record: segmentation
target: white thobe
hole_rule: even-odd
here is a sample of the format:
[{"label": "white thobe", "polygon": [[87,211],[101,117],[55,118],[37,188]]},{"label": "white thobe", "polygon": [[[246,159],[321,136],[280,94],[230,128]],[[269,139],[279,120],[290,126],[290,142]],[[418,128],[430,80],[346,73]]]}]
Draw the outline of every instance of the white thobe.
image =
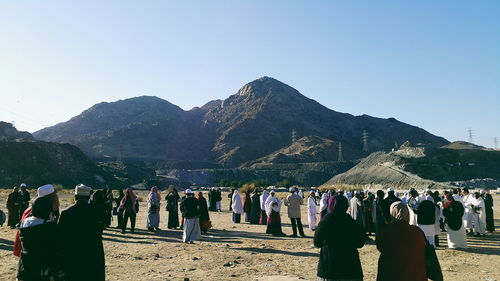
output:
[{"label": "white thobe", "polygon": [[314,200],[312,196],[308,197],[307,206],[308,214],[308,218],[309,228],[314,231],[316,227],[316,222],[317,208],[315,200]]},{"label": "white thobe", "polygon": [[475,232],[481,234],[485,234],[486,222],[486,218],[485,205],[484,201],[480,196],[479,198],[475,198],[472,200],[472,204],[473,204],[475,208],[481,208],[475,212],[473,212],[473,228]]},{"label": "white thobe", "polygon": [[473,199],[474,199],[472,194],[468,194],[462,198],[462,201],[464,205],[465,210],[464,214],[463,223],[465,228],[468,229],[472,229],[473,227],[473,211],[471,206],[473,205]]}]

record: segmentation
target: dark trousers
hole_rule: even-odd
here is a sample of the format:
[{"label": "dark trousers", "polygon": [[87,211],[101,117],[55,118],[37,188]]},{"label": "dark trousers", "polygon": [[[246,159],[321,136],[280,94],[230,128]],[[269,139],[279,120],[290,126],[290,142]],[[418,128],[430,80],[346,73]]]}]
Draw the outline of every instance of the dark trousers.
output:
[{"label": "dark trousers", "polygon": [[134,231],[135,227],[136,219],[136,213],[132,210],[125,210],[122,225],[122,229],[124,232],[127,226],[128,220],[130,217],[131,227],[131,231]]},{"label": "dark trousers", "polygon": [[124,228],[123,227],[123,223],[124,211],[123,209],[119,209],[118,211],[117,220],[117,227],[120,229]]},{"label": "dark trousers", "polygon": [[297,236],[297,228],[298,226],[299,233],[301,236],[305,236],[303,231],[303,227],[301,222],[301,218],[290,218],[292,226],[293,234],[293,236]]},{"label": "dark trousers", "polygon": [[240,223],[241,219],[241,214],[233,213],[233,217],[232,218],[234,223]]}]

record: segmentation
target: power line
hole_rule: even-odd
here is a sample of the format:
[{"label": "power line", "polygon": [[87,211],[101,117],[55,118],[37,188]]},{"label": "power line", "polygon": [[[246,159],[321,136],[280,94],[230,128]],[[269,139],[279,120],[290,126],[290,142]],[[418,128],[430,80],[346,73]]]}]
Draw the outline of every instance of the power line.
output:
[{"label": "power line", "polygon": [[469,128],[468,131],[468,135],[469,143],[474,143],[474,136],[475,136],[473,131],[472,128]]},{"label": "power line", "polygon": [[368,152],[368,138],[369,136],[366,130],[363,130],[362,140],[363,142],[363,150],[364,152]]},{"label": "power line", "polygon": [[339,142],[338,147],[338,162],[344,162],[342,154],[342,144],[343,143]]}]

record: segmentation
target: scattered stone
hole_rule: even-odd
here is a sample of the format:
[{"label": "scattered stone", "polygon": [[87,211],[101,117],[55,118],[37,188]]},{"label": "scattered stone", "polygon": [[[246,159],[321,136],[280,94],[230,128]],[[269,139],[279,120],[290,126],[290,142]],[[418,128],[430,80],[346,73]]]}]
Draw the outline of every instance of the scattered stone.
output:
[{"label": "scattered stone", "polygon": [[271,267],[275,265],[272,264],[265,264],[266,267]]},{"label": "scattered stone", "polygon": [[230,277],[237,277],[237,275],[235,274],[231,274]]},{"label": "scattered stone", "polygon": [[274,261],[272,259],[268,258],[267,261]]},{"label": "scattered stone", "polygon": [[241,264],[239,261],[235,260],[234,259],[234,264]]},{"label": "scattered stone", "polygon": [[226,267],[229,267],[233,266],[233,263],[229,262],[226,263],[222,266]]},{"label": "scattered stone", "polygon": [[145,260],[141,257],[137,256],[138,257],[134,257],[135,260]]},{"label": "scattered stone", "polygon": [[[182,280],[185,281],[190,281],[190,279],[186,277]],[[170,276],[170,275],[169,274],[169,276]]]},{"label": "scattered stone", "polygon": [[195,261],[200,259],[197,257],[193,257],[192,260]]}]

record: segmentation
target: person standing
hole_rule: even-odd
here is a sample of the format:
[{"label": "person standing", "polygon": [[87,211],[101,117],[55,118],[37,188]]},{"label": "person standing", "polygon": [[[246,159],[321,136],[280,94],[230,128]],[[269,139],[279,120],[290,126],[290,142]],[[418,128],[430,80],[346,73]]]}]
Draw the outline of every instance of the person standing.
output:
[{"label": "person standing", "polygon": [[315,193],[312,191],[311,191],[307,199],[307,203],[308,219],[309,228],[311,231],[315,231],[316,227],[316,223],[317,207]]},{"label": "person standing", "polygon": [[67,281],[86,281],[90,280],[101,281],[105,281],[105,260],[102,239],[102,228],[100,225],[96,208],[88,203],[90,198],[90,187],[81,184],[75,187],[75,203],[63,211],[61,213],[58,223],[60,241],[62,249],[62,257],[65,276]]},{"label": "person standing", "polygon": [[121,233],[125,233],[126,227],[127,227],[128,219],[130,219],[131,225],[131,233],[134,233],[135,229],[136,219],[136,214],[138,213],[139,209],[139,203],[137,199],[137,197],[133,191],[132,188],[127,188],[125,194],[120,203],[120,205],[119,209],[123,209],[123,214],[122,229]]},{"label": "person standing", "polygon": [[116,207],[117,211],[116,210],[117,220],[117,227],[118,229],[122,229],[123,223],[123,214],[124,210],[120,208],[121,202],[125,196],[124,191],[121,189],[120,189],[117,197],[114,199],[116,203]]},{"label": "person standing", "polygon": [[463,193],[462,200],[463,203],[465,208],[464,221],[464,226],[466,230],[467,233],[473,234],[473,226],[474,212],[472,207],[473,203],[474,197],[473,195],[469,193],[469,189],[468,188],[464,188],[462,192]]},{"label": "person standing", "polygon": [[486,213],[486,230],[491,233],[495,231],[494,221],[493,202],[493,198],[490,193],[488,189],[484,191],[485,215]]},{"label": "person standing", "polygon": [[52,203],[50,199],[46,197],[38,197],[33,203],[31,216],[23,220],[19,225],[19,230],[21,243],[23,250],[19,260],[17,274],[17,280],[30,281],[58,279],[62,273],[60,265],[61,263],[61,253],[58,239],[59,235],[56,223],[50,220],[50,216],[52,211]]},{"label": "person standing", "polygon": [[232,219],[234,223],[240,223],[241,221],[241,214],[242,214],[244,210],[243,208],[243,204],[240,196],[238,190],[233,190],[232,200],[232,210],[233,214]]},{"label": "person standing", "polygon": [[274,236],[287,236],[282,231],[280,214],[281,206],[281,200],[275,196],[275,192],[271,190],[270,195],[266,201],[265,206],[266,204],[267,223],[266,234],[270,234]]},{"label": "person standing", "polygon": [[375,232],[374,230],[373,209],[374,200],[374,196],[371,192],[367,192],[367,196],[363,201],[364,221],[365,230],[368,235],[373,235],[371,234]]},{"label": "person standing", "polygon": [[376,197],[374,201],[373,210],[373,215],[375,231],[375,232],[377,236],[379,232],[386,224],[385,219],[383,215],[383,207],[384,191],[382,190],[377,190],[376,195]]},{"label": "person standing", "polygon": [[377,281],[398,281],[402,280],[409,281],[427,281],[425,257],[425,247],[426,243],[424,233],[417,226],[409,225],[409,209],[403,202],[393,202],[390,207],[391,222],[377,232],[376,239],[376,245],[377,249],[380,253],[378,264]]},{"label": "person standing", "polygon": [[159,230],[160,220],[160,198],[161,198],[158,192],[157,187],[152,187],[148,196],[148,210],[147,227],[149,231],[154,232],[158,231]]},{"label": "person standing", "polygon": [[424,233],[427,240],[432,246],[436,246],[435,243],[435,231],[436,213],[436,209],[435,205],[432,201],[428,200],[424,200],[419,206],[416,212],[417,216],[417,222],[418,226]]},{"label": "person standing", "polygon": [[20,216],[19,212],[21,204],[21,194],[19,193],[19,189],[16,185],[11,193],[9,193],[8,198],[6,203],[6,207],[8,211],[8,216],[7,225],[12,229],[14,229],[19,222],[20,220]]},{"label": "person standing", "polygon": [[321,248],[317,272],[318,280],[363,280],[363,275],[361,263],[359,257],[358,249],[364,246],[365,240],[363,231],[347,212],[349,205],[347,198],[342,195],[337,195],[334,203],[332,212],[323,217],[316,229],[314,237],[314,246]]},{"label": "person standing", "polygon": [[252,205],[250,213],[250,224],[259,224],[260,216],[261,212],[260,205],[260,193],[258,188],[256,187],[254,190],[254,191],[251,198],[251,205]]},{"label": "person standing", "polygon": [[328,200],[329,202],[328,194],[327,192],[323,192],[322,196],[321,194],[320,207],[320,221],[328,212]]},{"label": "person standing", "polygon": [[[37,190],[37,198],[47,197],[50,201],[52,205],[52,211],[49,216],[50,220],[57,222],[59,215],[59,200],[56,189],[50,184],[41,186]],[[17,230],[14,243],[13,252],[14,256],[20,257],[22,249],[22,243],[21,245],[20,234]],[[23,214],[21,218],[21,222],[32,215],[32,207],[28,207]]]},{"label": "person standing", "polygon": [[186,189],[185,192],[186,198],[181,201],[180,205],[180,209],[182,213],[184,219],[183,232],[183,242],[186,243],[192,244],[201,237],[200,228],[199,218],[200,214],[199,207],[199,201],[194,197],[194,193],[191,189]]},{"label": "person standing", "polygon": [[221,212],[221,205],[222,197],[221,190],[218,186],[215,191],[215,211],[220,212]]},{"label": "person standing", "polygon": [[108,188],[108,189],[105,190],[105,204],[106,216],[105,225],[106,227],[110,227],[111,225],[113,214],[113,200],[114,202],[113,194],[112,190]]},{"label": "person standing", "polygon": [[232,207],[233,203],[232,200],[234,193],[235,189],[233,188],[231,188],[231,190],[228,195],[227,197],[229,198],[229,211],[232,211]]},{"label": "person standing", "polygon": [[252,207],[250,192],[250,191],[248,188],[245,192],[245,196],[243,200],[243,209],[245,216],[245,222],[249,222],[250,220],[250,214]]},{"label": "person standing", "polygon": [[467,248],[466,232],[463,223],[464,208],[462,202],[456,201],[451,193],[446,194],[446,201],[443,206],[443,215],[445,219],[445,228],[447,233],[447,237],[448,247],[451,248],[463,249]]},{"label": "person standing", "polygon": [[20,186],[20,201],[19,218],[21,218],[24,212],[29,206],[30,198],[30,194],[27,188],[26,184],[22,183]]},{"label": "person standing", "polygon": [[175,229],[180,226],[179,225],[179,216],[178,209],[180,196],[179,196],[177,191],[174,187],[166,196],[165,199],[167,202],[166,208],[168,213],[168,223],[167,225],[168,229]]},{"label": "person standing", "polygon": [[390,211],[390,207],[392,204],[393,203],[397,201],[401,201],[400,199],[395,196],[395,191],[393,187],[389,187],[387,190],[387,198],[383,199],[382,206],[382,214],[386,223],[388,223],[392,220],[391,218]]},{"label": "person standing", "polygon": [[290,219],[292,226],[293,233],[290,237],[297,237],[297,227],[299,233],[301,237],[306,237],[303,231],[303,227],[301,221],[301,211],[300,207],[303,203],[303,199],[296,192],[295,188],[291,187],[289,190],[290,194],[285,198],[284,203],[286,207],[287,205],[288,216]]},{"label": "person standing", "polygon": [[474,236],[485,236],[486,228],[486,220],[485,203],[479,192],[475,192],[474,195],[474,199],[472,200],[471,205],[473,212],[473,229],[475,233]]},{"label": "person standing", "polygon": [[106,224],[107,216],[106,212],[105,205],[104,191],[100,190],[97,190],[93,195],[90,204],[94,206],[96,210],[98,217],[97,217],[100,227],[104,230]]},{"label": "person standing", "polygon": [[199,212],[200,214],[199,219],[200,229],[203,234],[206,234],[207,232],[211,227],[209,212],[207,204],[207,200],[203,196],[202,192],[200,191],[197,198],[199,205]]},{"label": "person standing", "polygon": [[260,205],[260,224],[263,225],[267,225],[267,216],[265,204],[267,199],[269,196],[267,189],[266,191],[265,189],[259,199]]}]

